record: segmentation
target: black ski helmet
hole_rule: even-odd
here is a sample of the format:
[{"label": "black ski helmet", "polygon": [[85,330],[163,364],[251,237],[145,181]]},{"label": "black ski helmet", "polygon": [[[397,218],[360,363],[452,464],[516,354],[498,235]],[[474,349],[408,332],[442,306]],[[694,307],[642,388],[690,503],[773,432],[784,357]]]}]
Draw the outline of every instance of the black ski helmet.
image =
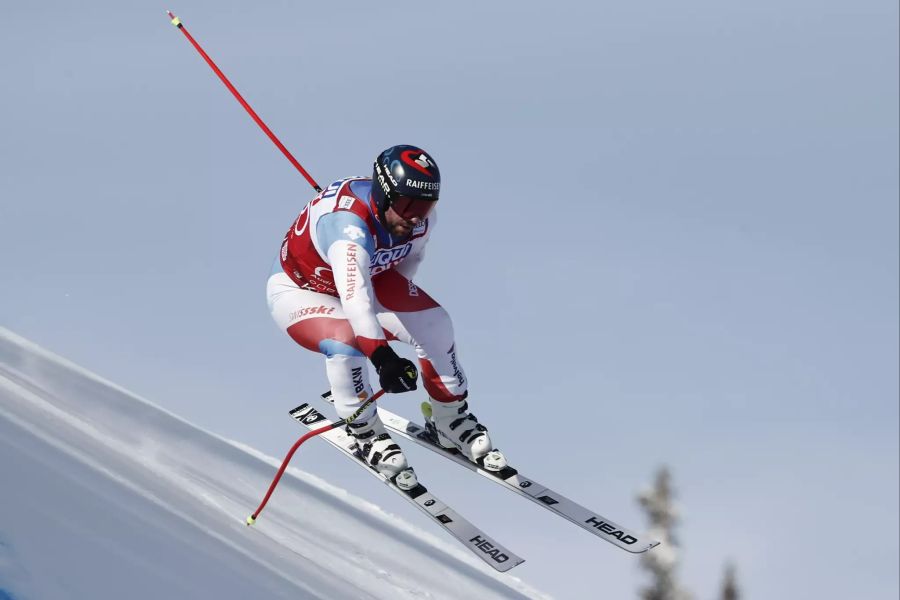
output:
[{"label": "black ski helmet", "polygon": [[389,207],[393,206],[397,213],[407,217],[416,216],[424,218],[438,200],[440,189],[440,172],[436,163],[427,152],[418,147],[409,145],[397,145],[383,151],[375,161],[373,169],[372,197],[382,216]]}]

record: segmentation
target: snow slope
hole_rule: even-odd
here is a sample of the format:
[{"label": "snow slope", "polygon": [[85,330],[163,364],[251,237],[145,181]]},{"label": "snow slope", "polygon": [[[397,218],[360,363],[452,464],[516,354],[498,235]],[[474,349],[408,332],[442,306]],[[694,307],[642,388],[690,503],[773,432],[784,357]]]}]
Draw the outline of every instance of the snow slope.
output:
[{"label": "snow slope", "polygon": [[[424,532],[366,502],[299,470],[290,469],[256,526],[249,528],[242,521],[255,508],[280,461],[208,433],[0,327],[0,600],[211,598],[223,599],[318,598],[330,600],[372,598],[546,598],[513,576],[494,574],[440,533]],[[375,483],[360,472],[364,486]]]}]

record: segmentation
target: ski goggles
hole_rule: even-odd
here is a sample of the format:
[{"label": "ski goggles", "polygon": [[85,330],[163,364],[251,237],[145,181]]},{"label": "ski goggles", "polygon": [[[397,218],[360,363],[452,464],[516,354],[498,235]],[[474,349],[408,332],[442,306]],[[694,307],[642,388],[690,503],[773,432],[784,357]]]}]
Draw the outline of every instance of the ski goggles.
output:
[{"label": "ski goggles", "polygon": [[425,219],[437,203],[435,200],[430,200],[400,195],[391,195],[390,200],[390,206],[398,215],[407,220],[410,220],[414,218]]}]

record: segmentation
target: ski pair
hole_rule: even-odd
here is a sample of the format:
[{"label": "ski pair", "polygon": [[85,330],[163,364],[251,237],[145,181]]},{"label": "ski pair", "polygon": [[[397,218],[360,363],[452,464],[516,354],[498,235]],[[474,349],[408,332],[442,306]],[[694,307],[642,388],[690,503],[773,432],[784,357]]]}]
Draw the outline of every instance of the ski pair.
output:
[{"label": "ski pair", "polygon": [[[430,492],[421,483],[409,490],[403,490],[387,477],[368,465],[356,451],[356,440],[345,432],[343,428],[336,428],[319,435],[394,491],[405,498],[461,543],[477,557],[496,571],[505,572],[524,562],[523,558],[501,545],[483,531],[461,516],[448,505]],[[292,417],[311,431],[333,423],[308,404],[303,404],[290,411]]]},{"label": "ski pair", "polygon": [[[379,413],[387,430],[417,443],[490,480],[513,492],[534,502],[540,506],[624,550],[633,553],[642,553],[658,545],[659,542],[637,534],[594,512],[580,505],[561,494],[520,473],[517,469],[507,466],[499,471],[486,469],[481,465],[473,463],[457,451],[445,448],[439,444],[431,432],[425,427],[412,422],[380,406]],[[330,402],[330,393],[326,392],[322,397]],[[291,412],[296,416],[296,411],[309,405],[303,405]],[[329,422],[325,420],[318,423],[324,424]],[[368,469],[364,462],[359,463]]]},{"label": "ski pair", "polygon": [[521,473],[511,465],[499,470],[489,470],[482,465],[474,463],[464,456],[459,451],[441,446],[432,431],[421,425],[412,422],[380,406],[377,411],[387,430],[427,448],[529,500],[608,542],[631,553],[644,553],[660,543],[638,534],[582,506],[559,493]]}]

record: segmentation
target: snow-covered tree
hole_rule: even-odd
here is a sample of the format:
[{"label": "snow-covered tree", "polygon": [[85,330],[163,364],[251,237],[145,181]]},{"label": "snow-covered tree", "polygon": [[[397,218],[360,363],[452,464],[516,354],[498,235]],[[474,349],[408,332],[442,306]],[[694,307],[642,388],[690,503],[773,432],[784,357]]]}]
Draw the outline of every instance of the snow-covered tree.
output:
[{"label": "snow-covered tree", "polygon": [[638,501],[648,515],[650,526],[648,532],[649,536],[661,541],[661,545],[641,555],[641,566],[651,574],[651,583],[640,590],[640,597],[644,600],[691,600],[691,594],[679,584],[676,573],[679,559],[678,542],[675,533],[675,527],[678,521],[678,511],[675,505],[670,473],[667,467],[663,467],[658,470],[653,487],[639,494]]}]

